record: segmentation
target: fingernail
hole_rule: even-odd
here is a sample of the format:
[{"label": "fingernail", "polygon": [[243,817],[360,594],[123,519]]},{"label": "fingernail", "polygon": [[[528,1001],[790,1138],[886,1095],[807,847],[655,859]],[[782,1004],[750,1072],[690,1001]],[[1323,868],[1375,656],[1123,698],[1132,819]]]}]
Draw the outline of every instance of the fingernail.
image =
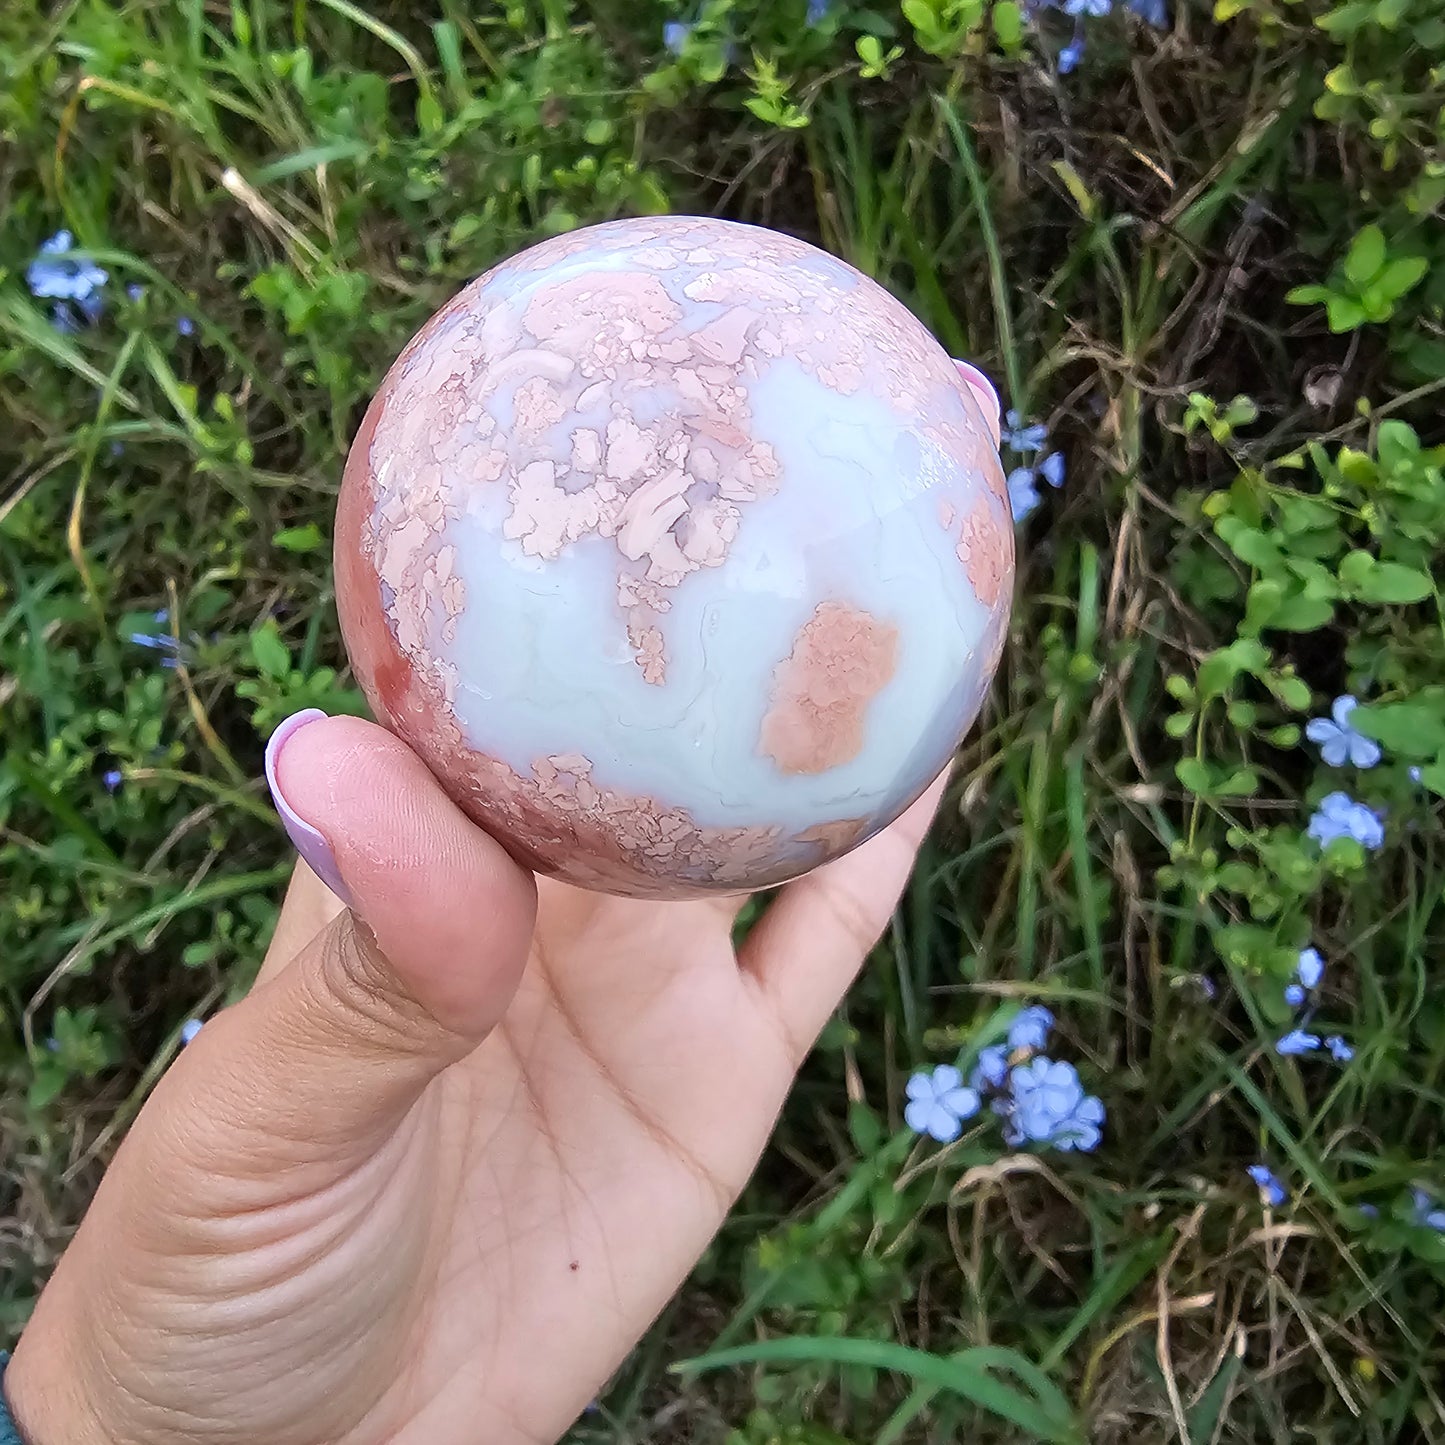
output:
[{"label": "fingernail", "polygon": [[286,798],[279,780],[279,763],[287,742],[303,727],[327,716],[322,710],[311,707],[286,719],[270,738],[265,753],[265,775],[274,803],[288,835],[298,853],[323,883],[348,907],[354,906],[352,897],[341,875],[332,849],[323,834],[298,814]]},{"label": "fingernail", "polygon": [[996,445],[1001,441],[1001,405],[995,388],[986,375],[977,367],[968,362],[954,358],[954,364],[965,384],[969,386],[978,400],[986,421],[990,428]]}]

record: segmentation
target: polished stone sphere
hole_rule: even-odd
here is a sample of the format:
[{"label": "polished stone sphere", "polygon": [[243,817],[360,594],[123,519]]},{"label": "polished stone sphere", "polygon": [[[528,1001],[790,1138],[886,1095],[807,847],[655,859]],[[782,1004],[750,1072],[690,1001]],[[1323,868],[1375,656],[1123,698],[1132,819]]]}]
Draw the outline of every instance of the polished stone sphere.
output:
[{"label": "polished stone sphere", "polygon": [[997,406],[981,377],[955,365],[925,327],[882,287],[822,250],[765,229],[681,216],[614,222],[548,241],[502,264],[463,290],[422,328],[390,370],[366,415],[347,462],[335,536],[338,600],[350,661],[377,716],[415,749],[462,808],[530,867],[597,891],[676,899],[777,884],[852,848],[893,820],[941,771],[977,714],[1004,646],[1013,574],[1013,531],[997,449]]}]

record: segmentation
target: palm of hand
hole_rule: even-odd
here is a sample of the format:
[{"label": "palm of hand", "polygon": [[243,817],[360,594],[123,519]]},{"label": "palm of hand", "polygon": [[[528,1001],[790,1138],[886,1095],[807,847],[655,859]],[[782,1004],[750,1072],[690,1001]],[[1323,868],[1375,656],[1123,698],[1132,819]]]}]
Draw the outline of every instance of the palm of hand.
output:
[{"label": "palm of hand", "polygon": [[737,904],[656,905],[597,897],[543,883],[535,944],[518,995],[498,1031],[444,1079],[437,1155],[458,1160],[458,1208],[446,1208],[445,1240],[426,1326],[405,1351],[415,1363],[406,1387],[411,1428],[395,1438],[431,1442],[556,1438],[656,1315],[716,1230],[755,1162],[797,1064],[768,1000],[736,959],[729,936]]},{"label": "palm of hand", "polygon": [[[20,1343],[23,1392],[63,1425],[50,1438],[121,1445],[267,1441],[267,1445],[501,1445],[554,1440],[617,1366],[700,1254],[754,1166],[798,1064],[888,918],[940,790],[856,853],[785,889],[736,955],[730,937],[739,900],[659,905],[602,897],[541,881],[532,939],[529,880],[502,875],[472,897],[453,927],[438,911],[491,867],[460,820],[414,820],[432,861],[397,873],[407,840],[371,847],[357,828],[348,877],[365,878],[367,919],[391,914],[373,980],[350,919],[308,870],[300,868],[256,992],[208,1023],[143,1109]],[[460,1018],[465,995],[511,1000],[487,1019],[472,1008],[449,1065],[438,1068],[435,1006],[394,996],[403,952],[408,976]],[[483,959],[511,952],[521,978],[486,980]],[[407,1059],[409,1007],[429,1057]],[[378,792],[370,803],[387,820],[407,817]]]}]

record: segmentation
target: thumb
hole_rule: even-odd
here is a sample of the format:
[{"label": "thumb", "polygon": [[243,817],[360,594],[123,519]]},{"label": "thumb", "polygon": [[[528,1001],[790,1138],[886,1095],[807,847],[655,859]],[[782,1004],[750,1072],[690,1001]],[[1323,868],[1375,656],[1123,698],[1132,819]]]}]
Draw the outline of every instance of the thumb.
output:
[{"label": "thumb", "polygon": [[237,1005],[208,1022],[184,1058],[190,1103],[206,1109],[197,1092],[212,1093],[217,1121],[285,1148],[295,1163],[344,1162],[368,1155],[393,1131],[437,1074],[472,1051],[506,1013],[525,965],[535,918],[535,883],[495,840],[465,819],[420,760],[398,739],[374,724],[311,710],[283,724],[267,752],[267,776],[287,830],[308,862],[347,905],[299,954]]}]

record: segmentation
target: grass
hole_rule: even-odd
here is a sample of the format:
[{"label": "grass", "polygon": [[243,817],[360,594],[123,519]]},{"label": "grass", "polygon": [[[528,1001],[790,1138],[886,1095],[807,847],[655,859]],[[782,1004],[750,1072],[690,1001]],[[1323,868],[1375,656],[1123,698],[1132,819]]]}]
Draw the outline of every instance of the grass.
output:
[{"label": "grass", "polygon": [[[1309,748],[1267,739],[1373,672],[1386,692],[1432,697],[1440,631],[1399,606],[1271,636],[1273,663],[1309,683],[1307,706],[1267,717],[1284,675],[1202,701],[1176,735],[1168,678],[1203,679],[1201,664],[1234,640],[1259,571],[1222,542],[1204,498],[1220,490],[1267,513],[1309,441],[1372,449],[1382,414],[1412,419],[1430,441],[1438,301],[1338,336],[1285,293],[1316,280],[1393,191],[1357,117],[1319,112],[1336,39],[1260,4],[1226,26],[1188,3],[1161,35],[1121,15],[1091,25],[1086,63],[1065,80],[1047,62],[1068,28],[1048,14],[1011,54],[987,23],[933,56],[886,5],[902,55],[884,77],[862,78],[852,42],[878,18],[845,3],[810,30],[798,5],[712,3],[681,58],[662,52],[663,6],[534,0],[490,7],[72,0],[0,17],[0,726],[0,1071],[0,1329],[13,1336],[126,1123],[176,1048],[180,1022],[244,991],[272,925],[288,850],[257,781],[263,736],[296,707],[360,708],[339,647],[326,558],[339,463],[371,387],[413,329],[466,279],[539,235],[638,210],[712,209],[811,236],[893,287],[957,354],[984,364],[1068,458],[1068,480],[1024,526],[1012,643],[988,709],[963,751],[957,789],[875,961],[808,1067],[755,1182],[696,1276],[576,1435],[586,1442],[1110,1441],[1445,1440],[1439,1317],[1445,1298],[1445,1243],[1401,1216],[1411,1187],[1438,1190],[1445,1019],[1430,973],[1441,935],[1442,829],[1429,799],[1385,766],[1390,843],[1370,859],[1341,854],[1298,896],[1288,891],[1303,822],[1330,780]],[[1097,1156],[1008,1154],[988,1128],[941,1152],[901,1129],[902,1082],[915,1066],[977,1053],[1020,1001],[1044,1001],[1110,1122]],[[1330,958],[1323,1010],[1356,1047],[1348,1066],[1279,1057],[1281,950],[1235,943],[1250,926]],[[112,274],[103,324],[64,333],[22,283],[36,244],[66,225]],[[778,60],[810,124],[787,130],[750,115],[741,63],[721,75],[714,20]],[[1259,420],[1212,435],[1188,424],[1193,395],[1253,398]],[[1255,774],[1244,794],[1180,781],[1181,758]],[[1350,64],[1411,75],[1426,34],[1400,60],[1350,32]],[[1243,1171],[1263,1159],[1287,1181],[1291,1203],[1269,1213]],[[1248,901],[1214,876],[1231,859],[1260,860]],[[1337,377],[1342,401],[1317,407],[1305,384]],[[1419,222],[1399,219],[1390,243],[1421,250]]]}]

